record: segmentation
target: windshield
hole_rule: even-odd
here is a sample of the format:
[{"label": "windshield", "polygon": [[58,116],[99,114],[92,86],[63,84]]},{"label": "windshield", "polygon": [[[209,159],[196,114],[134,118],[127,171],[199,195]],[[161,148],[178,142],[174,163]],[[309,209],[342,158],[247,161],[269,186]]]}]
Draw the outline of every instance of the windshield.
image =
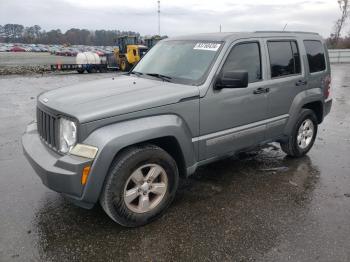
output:
[{"label": "windshield", "polygon": [[172,82],[193,85],[198,84],[205,80],[208,71],[216,56],[220,49],[221,43],[219,42],[180,41],[175,40],[173,41],[168,41],[160,42],[151,49],[149,51],[135,67],[132,72],[139,75],[147,75],[151,77],[155,77]]}]

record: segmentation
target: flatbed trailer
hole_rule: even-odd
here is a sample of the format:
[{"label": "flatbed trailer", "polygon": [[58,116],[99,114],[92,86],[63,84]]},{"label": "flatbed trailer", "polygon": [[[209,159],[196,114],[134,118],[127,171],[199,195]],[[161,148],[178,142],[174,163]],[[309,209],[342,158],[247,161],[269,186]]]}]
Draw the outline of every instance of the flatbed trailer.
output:
[{"label": "flatbed trailer", "polygon": [[106,72],[111,70],[115,70],[119,69],[116,67],[111,67],[106,64],[52,64],[51,66],[50,64],[51,71],[76,71],[79,73],[83,73],[86,71],[89,73],[102,72],[100,73]]}]

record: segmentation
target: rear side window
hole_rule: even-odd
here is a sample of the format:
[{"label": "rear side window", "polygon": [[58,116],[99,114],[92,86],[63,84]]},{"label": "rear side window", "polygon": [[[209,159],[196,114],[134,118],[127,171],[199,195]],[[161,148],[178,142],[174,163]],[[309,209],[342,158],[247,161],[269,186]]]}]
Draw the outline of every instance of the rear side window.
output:
[{"label": "rear side window", "polygon": [[258,81],[262,79],[261,71],[261,67],[260,48],[258,42],[251,42],[247,43],[242,43],[235,46],[233,48],[230,52],[224,65],[222,71],[246,70],[248,73],[248,81],[249,83]]},{"label": "rear side window", "polygon": [[304,43],[307,55],[310,72],[311,73],[323,71],[326,69],[325,59],[323,46],[321,42],[316,40],[305,40]]},{"label": "rear side window", "polygon": [[286,76],[301,73],[301,67],[299,50],[296,41],[268,41],[268,46],[270,62],[271,70],[271,78]]}]

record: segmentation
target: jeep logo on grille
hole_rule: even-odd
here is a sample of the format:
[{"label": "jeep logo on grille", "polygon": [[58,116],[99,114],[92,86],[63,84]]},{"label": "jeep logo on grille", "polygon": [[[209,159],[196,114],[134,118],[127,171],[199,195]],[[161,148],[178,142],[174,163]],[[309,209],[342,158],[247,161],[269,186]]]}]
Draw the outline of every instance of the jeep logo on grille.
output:
[{"label": "jeep logo on grille", "polygon": [[47,103],[48,102],[48,98],[44,98],[41,100],[45,103]]}]

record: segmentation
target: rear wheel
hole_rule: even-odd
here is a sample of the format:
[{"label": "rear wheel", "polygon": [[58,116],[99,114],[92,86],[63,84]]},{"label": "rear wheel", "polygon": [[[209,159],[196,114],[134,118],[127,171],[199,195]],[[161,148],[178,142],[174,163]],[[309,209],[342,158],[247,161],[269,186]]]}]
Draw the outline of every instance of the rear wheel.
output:
[{"label": "rear wheel", "polygon": [[92,66],[88,68],[87,71],[89,73],[96,73],[97,71],[95,67]]},{"label": "rear wheel", "polygon": [[103,66],[102,65],[99,69],[99,72],[104,73],[108,72],[107,71],[107,67]]},{"label": "rear wheel", "polygon": [[291,136],[289,137],[288,141],[281,143],[281,147],[284,152],[288,155],[294,157],[301,157],[305,155],[312,147],[314,143],[317,133],[318,122],[315,114],[312,110],[308,109],[303,109],[298,120],[294,126],[292,132]]},{"label": "rear wheel", "polygon": [[172,157],[164,150],[154,145],[145,145],[147,146],[133,147],[128,149],[121,153],[115,160],[106,180],[100,200],[101,205],[107,214],[115,221],[123,226],[134,227],[146,224],[161,216],[166,209],[174,199],[178,184],[178,171],[176,163]]}]

